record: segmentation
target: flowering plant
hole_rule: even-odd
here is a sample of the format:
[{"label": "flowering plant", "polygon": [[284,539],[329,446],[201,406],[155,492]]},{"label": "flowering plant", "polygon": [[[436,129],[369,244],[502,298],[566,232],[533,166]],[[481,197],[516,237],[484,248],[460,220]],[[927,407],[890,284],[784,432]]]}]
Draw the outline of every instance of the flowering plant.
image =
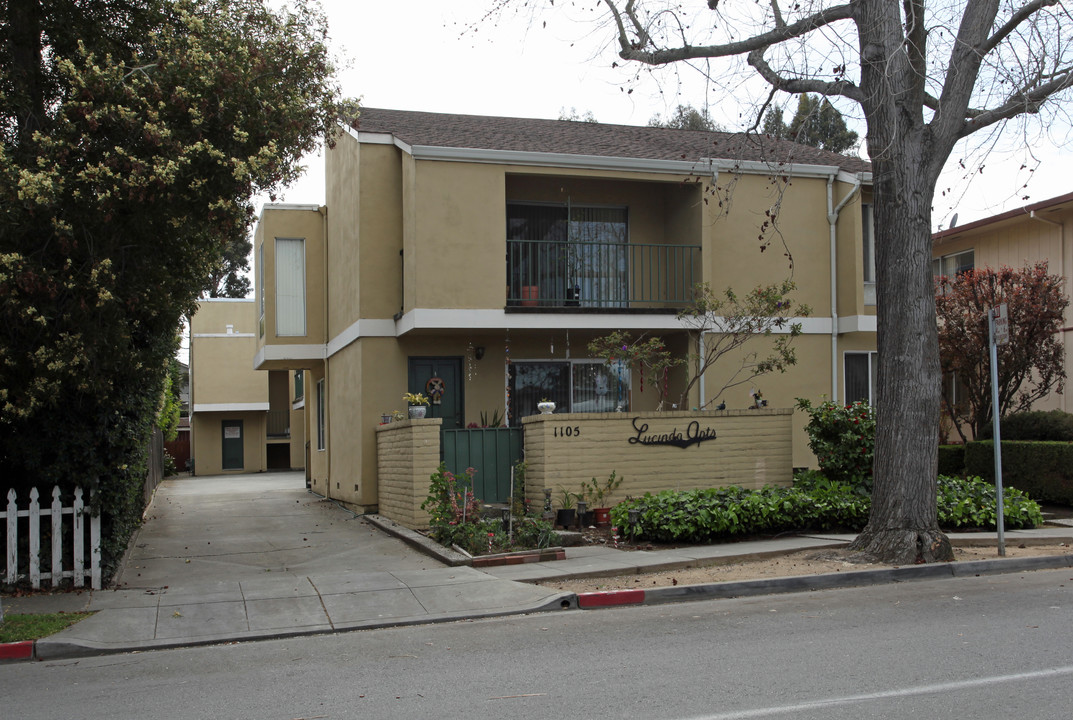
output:
[{"label": "flowering plant", "polygon": [[403,394],[403,399],[410,405],[414,406],[419,405],[429,405],[430,403],[428,398],[423,393],[408,393]]}]

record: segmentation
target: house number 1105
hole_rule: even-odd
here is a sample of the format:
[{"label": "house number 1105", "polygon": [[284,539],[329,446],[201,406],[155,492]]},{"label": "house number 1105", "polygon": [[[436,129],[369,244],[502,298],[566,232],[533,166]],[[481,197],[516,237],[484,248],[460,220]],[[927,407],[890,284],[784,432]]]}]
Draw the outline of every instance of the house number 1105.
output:
[{"label": "house number 1105", "polygon": [[571,437],[580,436],[580,426],[567,426],[565,427],[557,427],[552,430],[554,430],[553,437]]}]

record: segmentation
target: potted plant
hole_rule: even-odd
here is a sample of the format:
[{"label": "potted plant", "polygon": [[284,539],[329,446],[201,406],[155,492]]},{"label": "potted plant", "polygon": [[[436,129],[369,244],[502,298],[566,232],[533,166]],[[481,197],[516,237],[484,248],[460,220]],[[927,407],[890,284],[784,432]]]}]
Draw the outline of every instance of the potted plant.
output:
[{"label": "potted plant", "polygon": [[591,498],[596,526],[605,526],[610,524],[610,508],[604,505],[604,500],[612,495],[621,484],[624,478],[617,477],[617,473],[613,470],[606,481],[601,484],[595,477],[583,485],[587,497]]},{"label": "potted plant", "polygon": [[540,402],[536,405],[541,414],[552,414],[556,408],[556,403],[548,400],[547,398],[542,398]]},{"label": "potted plant", "polygon": [[574,505],[576,498],[576,494],[564,489],[561,492],[561,507],[556,512],[556,524],[564,529],[572,526],[575,522],[575,512]]},{"label": "potted plant", "polygon": [[423,393],[408,393],[403,394],[403,398],[408,404],[408,414],[411,419],[420,419],[425,417],[427,409],[430,403],[428,398]]}]

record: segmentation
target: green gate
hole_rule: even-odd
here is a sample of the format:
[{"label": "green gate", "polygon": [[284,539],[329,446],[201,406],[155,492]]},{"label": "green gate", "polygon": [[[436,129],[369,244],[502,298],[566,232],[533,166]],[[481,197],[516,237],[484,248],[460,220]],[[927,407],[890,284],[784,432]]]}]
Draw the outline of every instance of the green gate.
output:
[{"label": "green gate", "polygon": [[486,503],[506,503],[510,499],[511,468],[522,459],[522,428],[473,428],[469,429],[442,430],[443,456],[447,471],[457,474],[472,466],[477,471],[474,476],[474,491],[477,497]]}]

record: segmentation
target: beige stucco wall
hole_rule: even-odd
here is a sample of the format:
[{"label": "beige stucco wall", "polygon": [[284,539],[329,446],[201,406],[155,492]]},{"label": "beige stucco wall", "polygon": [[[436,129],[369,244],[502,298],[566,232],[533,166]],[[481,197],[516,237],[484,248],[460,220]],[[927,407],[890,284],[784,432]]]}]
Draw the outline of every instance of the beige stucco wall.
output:
[{"label": "beige stucco wall", "polygon": [[[191,419],[192,445],[191,451],[194,462],[194,473],[200,476],[222,474],[236,474],[262,472],[267,469],[266,448],[266,412],[196,412]],[[224,470],[222,466],[222,421],[242,420],[243,424],[243,469]]]},{"label": "beige stucco wall", "polygon": [[[511,360],[540,360],[588,357],[587,340],[608,331],[492,330],[469,326],[466,310],[501,310],[505,304],[505,208],[507,200],[629,205],[630,241],[703,245],[701,269],[716,290],[731,286],[743,293],[759,284],[777,283],[791,273],[783,242],[794,257],[793,277],[800,286],[794,300],[811,304],[815,318],[830,316],[830,261],[825,178],[795,178],[782,197],[778,225],[767,250],[761,253],[757,236],[765,212],[778,198],[778,190],[765,175],[745,175],[736,180],[732,201],[723,207],[685,176],[417,160],[395,145],[363,144],[345,134],[327,155],[327,237],[318,271],[307,246],[307,307],[314,307],[314,288],[329,297],[322,302],[323,338],[266,338],[276,343],[338,343],[324,348],[325,360],[274,363],[264,367],[309,367],[305,405],[313,490],[358,508],[375,508],[379,498],[376,438],[380,414],[403,408],[408,356],[470,356],[470,346],[486,348],[482,361],[465,361],[465,422],[505,409],[505,365],[508,345]],[[832,359],[830,334],[809,334],[798,339],[798,364],[785,375],[764,377],[757,383],[772,407],[791,407],[796,397],[819,399],[831,393],[831,363],[837,362],[841,374],[841,351]],[[860,201],[857,197],[843,212],[838,224],[839,247],[858,242],[839,253],[839,304],[856,313],[860,307]],[[388,323],[395,313],[417,308],[460,310],[456,325],[444,331],[420,330],[395,338]],[[319,236],[320,213],[302,210],[293,230],[271,213],[264,216],[258,242],[269,243],[274,236]],[[316,380],[326,378],[329,437],[326,451],[316,449]],[[805,442],[803,413],[792,416],[792,466],[814,464]],[[632,402],[636,411],[654,410],[659,397],[647,387],[642,394],[635,376]],[[748,403],[748,385],[728,394],[728,408],[742,408]],[[676,402],[687,377],[682,368],[670,377],[671,400]],[[687,350],[684,336],[670,331],[663,338],[683,355]],[[341,333],[356,333],[356,321],[379,321],[361,326],[363,336],[339,347]],[[874,333],[857,334],[849,344],[874,342]],[[266,252],[266,278],[275,280],[270,253]],[[836,182],[835,202],[852,186]],[[265,324],[274,329],[274,315]]]},{"label": "beige stucco wall", "polygon": [[[732,410],[701,413],[558,414],[525,418],[526,495],[535,504],[543,501],[543,488],[551,487],[555,498],[564,490],[574,492],[593,477],[602,484],[614,470],[623,483],[603,505],[610,506],[630,496],[653,492],[733,485],[754,489],[768,484],[789,485],[792,481],[792,457],[789,410],[768,408],[759,410]],[[714,433],[716,438],[685,447],[631,443],[639,434],[637,430],[647,425],[643,437],[677,434],[689,438],[691,423],[695,423],[693,434]]]},{"label": "beige stucco wall", "polygon": [[440,445],[439,433],[441,421],[437,419],[408,420],[378,427],[375,434],[379,469],[379,514],[412,529],[428,527],[429,514],[419,506],[427,499],[430,482],[430,478],[439,465]]},{"label": "beige stucco wall", "polygon": [[[307,207],[265,206],[255,234],[255,266],[263,257],[264,269],[255,267],[255,296],[257,304],[257,316],[258,347],[263,345],[284,346],[303,346],[326,343],[325,294],[325,248],[323,240],[325,217],[321,211]],[[306,331],[304,335],[280,336],[276,335],[276,308],[275,277],[276,269],[275,244],[276,238],[299,238],[304,240],[305,260],[305,287]],[[262,369],[292,369],[301,365],[284,360],[273,360],[262,365]],[[263,293],[265,298],[264,309],[263,336],[260,335],[260,299]],[[265,287],[261,287],[262,274]]]}]

